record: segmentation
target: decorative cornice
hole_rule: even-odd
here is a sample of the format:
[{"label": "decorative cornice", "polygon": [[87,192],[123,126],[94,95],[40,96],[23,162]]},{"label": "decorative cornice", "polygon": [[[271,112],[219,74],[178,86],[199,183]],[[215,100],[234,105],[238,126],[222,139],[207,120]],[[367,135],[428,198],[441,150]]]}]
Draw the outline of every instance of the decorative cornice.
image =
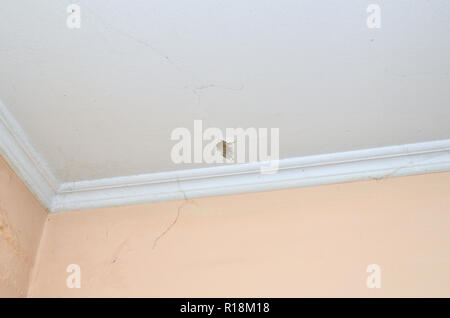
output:
[{"label": "decorative cornice", "polygon": [[51,208],[53,198],[55,197],[57,189],[59,185],[54,175],[39,154],[35,150],[29,141],[26,135],[20,126],[0,100],[0,153],[19,177],[36,197],[47,209]]},{"label": "decorative cornice", "polygon": [[279,160],[279,172],[272,174],[261,174],[260,170],[262,163],[254,163],[149,174],[67,183],[61,184],[52,206],[52,212],[78,209],[82,209],[182,199],[253,192],[345,182],[366,180],[444,171],[450,170],[450,140],[428,142],[370,149]]},{"label": "decorative cornice", "polygon": [[268,163],[254,163],[218,166],[207,168],[155,173],[75,182],[59,183],[45,162],[32,146],[21,128],[3,104],[0,101],[0,153],[43,205],[51,212],[134,204],[221,195],[235,194],[337,183],[394,177],[435,172],[450,171],[450,139],[369,149],[285,159],[279,160],[279,172],[272,174],[261,174],[261,166]]}]

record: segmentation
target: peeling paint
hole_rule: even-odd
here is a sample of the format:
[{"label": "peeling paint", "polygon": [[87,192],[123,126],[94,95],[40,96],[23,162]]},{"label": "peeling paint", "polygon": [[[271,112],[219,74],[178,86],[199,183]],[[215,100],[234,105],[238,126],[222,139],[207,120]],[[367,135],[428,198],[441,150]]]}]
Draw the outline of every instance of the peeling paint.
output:
[{"label": "peeling paint", "polygon": [[19,255],[21,254],[20,245],[18,241],[17,234],[12,227],[8,219],[8,215],[6,211],[0,206],[0,238],[8,245],[9,245],[16,254]]},{"label": "peeling paint", "polygon": [[46,219],[46,210],[41,206],[36,204],[35,199],[26,187],[18,178],[3,159],[0,156],[0,297],[26,297],[28,289],[30,277],[40,236]]}]

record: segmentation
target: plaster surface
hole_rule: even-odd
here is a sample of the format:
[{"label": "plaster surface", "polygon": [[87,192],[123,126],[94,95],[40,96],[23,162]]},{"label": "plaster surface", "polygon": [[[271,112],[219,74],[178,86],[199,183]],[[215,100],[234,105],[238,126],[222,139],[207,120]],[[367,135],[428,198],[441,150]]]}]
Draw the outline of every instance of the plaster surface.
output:
[{"label": "plaster surface", "polygon": [[66,28],[67,8],[72,1],[22,0],[3,1],[0,16],[0,98],[24,129],[33,145],[53,170],[60,182],[68,182],[203,167],[207,164],[174,164],[169,156],[175,141],[170,140],[171,132],[178,127],[193,129],[194,120],[204,120],[204,128],[280,128],[280,158],[286,158],[445,139],[450,138],[450,58],[450,4],[449,0],[415,1],[378,0],[381,10],[381,29],[370,29],[366,26],[368,1],[355,0],[283,0],[277,1],[243,0],[142,1],[138,0],[78,0],[81,10],[81,29]]},{"label": "plaster surface", "polygon": [[[68,212],[50,215],[40,252],[36,273],[30,288],[30,296],[37,297],[326,297],[450,297],[450,172],[277,191],[120,207]],[[369,289],[366,285],[368,264],[378,264],[381,268],[381,289]],[[66,286],[67,268],[72,263],[81,267],[81,289],[71,289]]]},{"label": "plaster surface", "polygon": [[29,282],[41,236],[43,230],[47,215],[45,210],[10,168],[3,158],[0,157],[0,297],[25,297],[27,293]]}]

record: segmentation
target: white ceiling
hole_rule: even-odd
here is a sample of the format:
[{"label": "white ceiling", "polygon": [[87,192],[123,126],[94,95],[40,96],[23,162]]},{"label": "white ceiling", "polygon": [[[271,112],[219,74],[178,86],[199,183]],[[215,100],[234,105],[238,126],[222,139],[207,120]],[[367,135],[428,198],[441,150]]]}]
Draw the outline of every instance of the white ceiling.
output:
[{"label": "white ceiling", "polygon": [[[68,1],[2,0],[0,14],[0,98],[23,128],[32,143],[62,182],[84,180],[199,167],[195,165],[175,165],[170,158],[171,147],[170,132],[177,127],[192,128],[194,119],[202,119],[206,127],[280,127],[280,154],[283,158],[450,138],[450,4],[449,0],[435,1],[349,1],[301,0],[293,1],[231,0],[166,1],[84,0],[76,1],[81,7],[81,29],[70,30],[66,26]],[[381,6],[381,29],[366,28],[366,8],[372,2]]]}]

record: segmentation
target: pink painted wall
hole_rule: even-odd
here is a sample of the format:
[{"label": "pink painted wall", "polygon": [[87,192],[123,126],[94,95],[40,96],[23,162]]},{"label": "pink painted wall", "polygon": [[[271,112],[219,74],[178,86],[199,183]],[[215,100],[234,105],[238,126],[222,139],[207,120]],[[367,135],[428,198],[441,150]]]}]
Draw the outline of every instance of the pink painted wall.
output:
[{"label": "pink painted wall", "polygon": [[23,297],[27,295],[30,275],[34,262],[47,214],[45,210],[10,168],[4,160],[0,156],[0,297]]},{"label": "pink painted wall", "polygon": [[[39,297],[143,296],[158,297],[256,297],[349,296],[366,297],[417,296],[450,296],[450,173],[441,173],[374,181],[342,184],[241,195],[196,199],[186,202],[182,201],[68,212],[50,215],[43,238],[35,274],[30,289],[30,296]],[[381,268],[381,289],[369,289],[366,285],[366,269],[369,264],[378,264]],[[78,264],[81,268],[81,289],[71,289],[66,286],[68,264]]]}]

